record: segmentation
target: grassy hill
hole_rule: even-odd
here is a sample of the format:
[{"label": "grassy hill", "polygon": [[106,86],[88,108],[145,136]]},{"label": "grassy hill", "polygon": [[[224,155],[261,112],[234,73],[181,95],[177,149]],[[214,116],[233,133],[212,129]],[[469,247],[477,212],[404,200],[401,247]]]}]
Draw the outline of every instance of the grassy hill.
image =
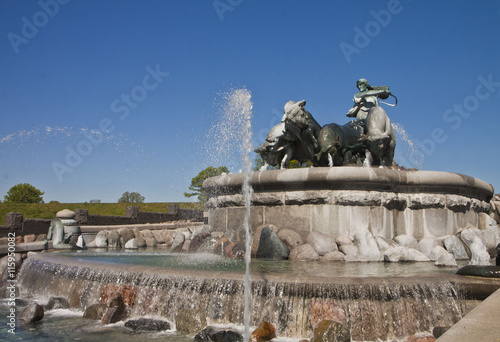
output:
[{"label": "grassy hill", "polygon": [[[0,225],[5,225],[5,214],[9,212],[19,212],[23,214],[24,218],[53,219],[57,212],[64,209],[86,209],[92,215],[115,215],[124,216],[126,211],[126,207],[131,206],[138,206],[140,211],[161,212],[168,212],[168,203],[142,203],[138,204],[124,203],[57,203],[57,202],[37,204],[31,203],[6,203],[2,202],[0,205]],[[190,209],[202,209],[202,205],[195,203],[184,202],[179,203],[181,208]]]}]

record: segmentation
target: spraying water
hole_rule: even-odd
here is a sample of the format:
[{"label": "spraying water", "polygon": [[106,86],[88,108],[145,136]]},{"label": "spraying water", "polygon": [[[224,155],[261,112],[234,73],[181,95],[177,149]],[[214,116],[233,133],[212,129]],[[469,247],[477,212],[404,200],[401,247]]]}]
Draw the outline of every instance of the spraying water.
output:
[{"label": "spraying water", "polygon": [[414,167],[412,168],[422,169],[422,161],[418,153],[414,153],[420,148],[418,146],[412,139],[408,133],[400,123],[393,122],[392,126],[397,138],[398,144],[396,145],[395,158],[401,166],[409,168]]}]

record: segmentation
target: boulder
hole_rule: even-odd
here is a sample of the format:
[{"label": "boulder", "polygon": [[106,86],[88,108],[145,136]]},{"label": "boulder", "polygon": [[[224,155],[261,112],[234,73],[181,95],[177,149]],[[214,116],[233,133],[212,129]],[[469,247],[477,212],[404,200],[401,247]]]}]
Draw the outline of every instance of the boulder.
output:
[{"label": "boulder", "polygon": [[136,241],[139,248],[142,247],[146,247],[146,242],[143,236],[141,231],[136,227],[134,227],[133,230]]},{"label": "boulder", "polygon": [[65,219],[74,219],[76,215],[74,211],[68,209],[64,209],[56,213],[56,218]]},{"label": "boulder", "polygon": [[125,243],[124,248],[127,249],[138,249],[139,247],[136,238],[132,238]]},{"label": "boulder", "polygon": [[322,342],[326,341],[331,342],[351,342],[351,337],[349,329],[344,325],[340,323],[328,320],[322,320],[317,326],[314,330],[314,335],[310,342]]},{"label": "boulder", "polygon": [[184,308],[179,310],[176,317],[176,329],[179,333],[187,335],[194,335],[200,332],[207,324],[207,320],[204,312],[197,310]]},{"label": "boulder", "polygon": [[355,233],[354,238],[354,244],[358,249],[358,255],[361,260],[372,261],[379,261],[383,260],[383,255],[380,253],[377,242],[367,227]]},{"label": "boulder", "polygon": [[24,324],[28,324],[37,322],[43,319],[44,315],[44,307],[36,303],[33,303],[24,309],[19,318],[20,321]]},{"label": "boulder", "polygon": [[419,251],[415,249],[401,246],[397,246],[395,247],[391,247],[384,251],[384,261],[389,262],[404,262],[429,261],[429,258]]},{"label": "boulder", "polygon": [[108,238],[107,231],[101,231],[97,233],[96,237],[93,242],[90,243],[87,247],[106,248],[108,245]]},{"label": "boulder", "polygon": [[430,260],[435,261],[443,254],[447,254],[448,253],[443,247],[439,246],[435,246],[428,255]]},{"label": "boulder", "polygon": [[437,246],[443,247],[443,244],[441,240],[435,238],[429,237],[425,237],[419,241],[419,247],[418,249],[424,254],[429,257],[434,248]]},{"label": "boulder", "polygon": [[230,242],[228,238],[224,237],[222,237],[216,242],[213,248],[213,252],[214,254],[224,256],[225,250],[225,249]]},{"label": "boulder", "polygon": [[164,244],[166,243],[165,238],[161,230],[151,230],[151,232],[153,236],[157,243],[158,244]]},{"label": "boulder", "polygon": [[26,243],[33,242],[37,239],[36,238],[35,234],[29,234],[24,236],[24,242]]},{"label": "boulder", "polygon": [[452,253],[454,257],[454,259],[459,260],[469,259],[467,252],[463,243],[458,237],[454,235],[450,235],[443,240],[443,244],[445,248],[448,252]]},{"label": "boulder", "polygon": [[171,246],[171,251],[174,252],[180,252],[182,249],[183,244],[186,239],[184,234],[182,234],[182,232],[177,231],[174,236]]},{"label": "boulder", "polygon": [[328,253],[327,253],[323,256],[320,259],[320,260],[325,261],[344,261],[345,259],[345,254],[340,251],[336,251]]},{"label": "boulder", "polygon": [[240,242],[232,242],[234,243],[230,243],[225,247],[224,254],[227,257],[235,259],[244,259],[245,257],[246,248],[244,244]]},{"label": "boulder", "polygon": [[83,318],[97,320],[101,320],[106,312],[108,308],[106,304],[97,303],[99,304],[94,304],[87,307],[84,311]]},{"label": "boulder", "polygon": [[108,248],[121,248],[120,237],[119,233],[115,230],[111,230],[107,232]]},{"label": "boulder", "polygon": [[259,247],[260,240],[260,236],[263,229],[266,227],[273,231],[273,232],[278,233],[278,228],[274,225],[271,224],[267,225],[262,225],[256,228],[253,238],[252,248],[251,251],[253,258],[256,254]]},{"label": "boulder", "polygon": [[436,266],[441,266],[456,267],[457,265],[457,263],[452,254],[448,252],[445,253],[441,254],[440,254],[437,259],[435,263]]},{"label": "boulder", "polygon": [[173,241],[173,239],[175,235],[175,230],[167,229],[163,229],[162,232],[163,237],[166,245],[169,246],[171,246]]},{"label": "boulder", "polygon": [[266,259],[281,260],[287,260],[290,250],[284,242],[279,238],[277,234],[268,227],[264,227],[261,232],[260,236],[260,240],[258,249],[256,253],[256,258]]},{"label": "boulder", "polygon": [[120,293],[116,292],[113,297],[105,313],[101,320],[101,324],[109,324],[118,322],[126,319],[128,315],[127,308]]},{"label": "boulder", "polygon": [[351,256],[358,256],[358,248],[352,244],[344,244],[339,247],[339,251],[346,255]]},{"label": "boulder", "polygon": [[302,261],[307,261],[318,260],[319,256],[315,249],[309,244],[305,244],[295,248],[290,252],[289,256],[289,260]]},{"label": "boulder", "polygon": [[46,306],[45,304],[45,308],[46,310],[63,309],[67,309],[70,307],[69,303],[65,298],[61,297],[50,297],[48,302]]},{"label": "boulder", "polygon": [[395,241],[398,245],[410,248],[416,249],[418,250],[419,249],[419,245],[416,239],[412,236],[404,234],[397,236],[394,239]]},{"label": "boulder", "polygon": [[473,265],[482,266],[490,265],[490,256],[486,248],[481,239],[477,236],[475,236],[470,246],[471,254],[471,258],[469,264],[469,265]]},{"label": "boulder", "polygon": [[186,239],[183,244],[183,245],[181,249],[181,251],[187,253],[189,251],[190,245],[192,240],[188,239]]},{"label": "boulder", "polygon": [[337,251],[338,249],[335,239],[331,236],[324,234],[316,232],[312,232],[307,235],[306,242],[312,246],[317,253],[317,254],[321,256],[325,254],[330,252]]},{"label": "boulder", "polygon": [[278,238],[283,241],[290,250],[303,244],[304,243],[301,237],[296,231],[288,229],[281,229],[277,234]]},{"label": "boulder", "polygon": [[380,252],[384,252],[389,248],[398,246],[398,244],[392,240],[381,236],[376,236],[375,239],[379,248]]},{"label": "boulder", "polygon": [[227,328],[207,326],[197,334],[195,335],[194,340],[198,342],[213,341],[221,341],[226,342],[224,341],[237,342],[243,342],[243,338],[242,334],[236,331]]},{"label": "boulder", "polygon": [[335,239],[336,244],[339,246],[339,247],[343,245],[352,245],[353,243],[353,242],[350,237],[344,236],[340,236]]},{"label": "boulder", "polygon": [[276,337],[276,330],[273,324],[264,321],[260,323],[259,327],[258,327],[251,333],[250,337],[250,341],[253,342],[260,342],[269,341]]},{"label": "boulder", "polygon": [[171,329],[170,323],[166,321],[162,320],[158,320],[146,318],[138,318],[140,319],[129,320],[125,322],[124,326],[131,329],[134,331],[163,331]]},{"label": "boulder", "polygon": [[124,228],[120,228],[116,231],[119,233],[120,237],[120,242],[121,246],[125,246],[126,243],[135,237],[133,230],[130,228],[122,227]]},{"label": "boulder", "polygon": [[205,240],[205,239],[209,239],[211,235],[210,236],[210,233],[203,232],[205,233],[200,233],[194,236],[189,246],[188,252],[190,253],[194,253],[198,250]]}]

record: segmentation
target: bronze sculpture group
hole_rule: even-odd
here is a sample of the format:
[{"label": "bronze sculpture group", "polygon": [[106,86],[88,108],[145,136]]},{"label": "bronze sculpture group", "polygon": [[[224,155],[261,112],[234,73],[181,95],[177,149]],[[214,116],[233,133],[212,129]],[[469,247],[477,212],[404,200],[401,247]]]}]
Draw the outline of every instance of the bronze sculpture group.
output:
[{"label": "bronze sculpture group", "polygon": [[397,100],[387,86],[377,87],[371,86],[366,79],[361,79],[356,82],[359,92],[354,95],[354,105],[345,116],[356,118],[342,126],[334,123],[321,126],[305,108],[306,101],[290,101],[285,104],[283,117],[280,123],[273,127],[268,134],[265,142],[255,150],[267,164],[283,168],[287,167],[291,160],[296,160],[300,163],[311,162],[313,166],[337,166],[353,164],[358,165],[366,164],[368,160],[370,165],[391,166],[395,165],[394,158],[394,153],[396,142],[395,134],[392,128],[390,120],[383,108],[379,106],[379,99],[384,100],[391,96]]}]

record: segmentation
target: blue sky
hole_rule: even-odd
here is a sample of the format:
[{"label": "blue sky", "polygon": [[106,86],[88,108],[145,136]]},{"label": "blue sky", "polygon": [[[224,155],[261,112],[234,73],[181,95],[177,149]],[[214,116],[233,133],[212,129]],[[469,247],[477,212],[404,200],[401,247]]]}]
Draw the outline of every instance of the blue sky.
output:
[{"label": "blue sky", "polygon": [[398,98],[398,107],[384,107],[392,121],[410,140],[410,145],[398,134],[396,161],[405,166],[428,170],[458,172],[479,178],[500,189],[500,171],[498,130],[500,126],[500,1],[494,1],[303,1],[211,0],[153,1],[4,0],[0,2],[0,190],[0,198],[15,184],[28,182],[45,192],[44,201],[79,202],[100,199],[104,202],[116,202],[124,191],[138,191],[150,202],[182,201],[192,178],[209,165],[225,164],[238,173],[238,160],[223,160],[212,152],[213,141],[206,136],[220,118],[224,97],[231,89],[246,88],[252,93],[254,145],[261,143],[269,129],[280,120],[284,103],[290,100],[307,100],[306,107],[320,124],[348,122],[345,114],[351,106],[357,78],[367,78],[372,85],[387,85]]}]

